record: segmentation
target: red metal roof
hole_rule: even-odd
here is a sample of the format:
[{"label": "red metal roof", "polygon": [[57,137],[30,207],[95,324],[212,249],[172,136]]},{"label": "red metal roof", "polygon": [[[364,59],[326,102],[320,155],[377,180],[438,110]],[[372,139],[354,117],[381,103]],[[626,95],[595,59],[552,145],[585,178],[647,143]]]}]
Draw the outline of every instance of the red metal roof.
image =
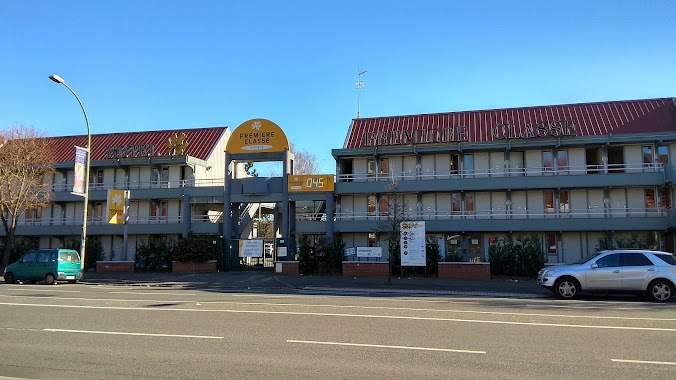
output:
[{"label": "red metal roof", "polygon": [[[108,158],[108,148],[113,147],[153,144],[155,156],[166,156],[170,153],[166,145],[170,138],[176,134],[185,133],[187,145],[183,155],[187,155],[203,160],[207,159],[221,137],[225,132],[227,127],[206,128],[139,132],[104,134],[92,135],[92,160],[104,160]],[[74,162],[74,146],[87,147],[87,135],[52,137],[48,138],[50,145],[53,149],[56,163],[69,162]]]},{"label": "red metal roof", "polygon": [[[548,128],[552,125],[570,125],[575,136],[594,136],[614,134],[661,132],[676,132],[676,106],[674,97],[652,99],[529,107],[416,115],[353,119],[349,132],[344,144],[346,149],[377,145],[399,145],[410,142],[413,133],[421,134],[423,130],[440,135],[448,134],[447,138],[428,139],[427,143],[455,141],[482,142],[498,141],[504,138],[505,131],[512,130],[514,135],[522,136],[537,129],[538,124]],[[464,133],[464,139],[457,139],[457,133]],[[408,134],[404,143],[404,132]]]}]

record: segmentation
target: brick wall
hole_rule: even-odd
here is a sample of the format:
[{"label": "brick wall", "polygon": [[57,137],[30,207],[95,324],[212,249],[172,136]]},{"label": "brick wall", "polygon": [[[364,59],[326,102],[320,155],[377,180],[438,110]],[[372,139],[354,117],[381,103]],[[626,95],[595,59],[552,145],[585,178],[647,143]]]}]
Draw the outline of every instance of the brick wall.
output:
[{"label": "brick wall", "polygon": [[127,273],[134,272],[134,268],[135,262],[133,261],[96,261],[96,272],[99,273],[111,272],[116,273]]},{"label": "brick wall", "polygon": [[292,275],[299,276],[299,261],[275,261],[275,272],[280,274],[287,275]]},{"label": "brick wall", "polygon": [[481,279],[483,280],[491,278],[490,271],[490,263],[484,263],[456,262],[449,263],[445,262],[440,262],[438,268],[438,277],[444,279]]},{"label": "brick wall", "polygon": [[172,273],[212,273],[217,272],[217,262],[214,260],[202,263],[192,262],[186,262],[172,261]]},{"label": "brick wall", "polygon": [[342,264],[342,272],[343,276],[358,277],[387,277],[389,269],[389,262],[348,262],[344,261]]}]

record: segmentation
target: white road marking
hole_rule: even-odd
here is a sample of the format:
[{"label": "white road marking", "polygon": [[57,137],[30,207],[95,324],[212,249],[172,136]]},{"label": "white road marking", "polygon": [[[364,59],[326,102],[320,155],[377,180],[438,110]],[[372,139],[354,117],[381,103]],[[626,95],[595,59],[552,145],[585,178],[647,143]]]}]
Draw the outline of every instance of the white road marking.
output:
[{"label": "white road marking", "polygon": [[[188,303],[199,302],[202,304],[223,304],[245,306],[266,306],[289,307],[305,307],[324,308],[347,309],[381,310],[398,311],[431,312],[445,313],[468,314],[494,315],[505,316],[544,317],[582,319],[618,320],[657,321],[665,321],[667,322],[676,321],[676,318],[623,317],[611,316],[575,315],[556,314],[499,312],[466,310],[438,309],[373,306],[345,305],[319,304],[285,303],[263,302],[210,301],[192,300],[161,300],[139,299],[85,298],[75,297],[51,297],[50,300],[69,300],[96,301],[137,302],[174,303]],[[36,298],[44,301],[44,297],[38,297],[26,296],[28,297],[16,296],[0,295],[0,297],[23,298]]]},{"label": "white road marking", "polygon": [[114,294],[128,294],[149,295],[169,295],[188,296],[194,296],[197,294],[193,293],[179,293],[159,292],[130,292],[119,291],[115,292],[109,292],[107,293]]},{"label": "white road marking", "polygon": [[231,297],[252,297],[273,298],[301,298],[301,296],[291,295],[279,295],[259,294],[232,294]]},{"label": "white road marking", "polygon": [[465,301],[456,301],[438,300],[416,299],[396,299],[374,298],[370,298],[369,301],[375,301],[398,302],[410,302],[433,303],[473,303],[475,302]]},{"label": "white road marking", "polygon": [[286,343],[298,343],[305,344],[326,345],[349,346],[359,347],[380,348],[402,349],[409,350],[431,351],[448,352],[462,353],[481,354],[486,354],[486,351],[479,351],[463,350],[455,349],[433,348],[426,347],[404,346],[385,345],[369,344],[346,343],[340,342],[311,341],[293,340],[287,340]]},{"label": "white road marking", "polygon": [[572,325],[570,324],[546,323],[524,322],[498,321],[466,319],[429,317],[396,316],[380,315],[307,312],[273,311],[244,310],[222,309],[210,310],[206,309],[170,308],[126,307],[87,306],[69,305],[29,304],[0,302],[0,305],[16,306],[37,307],[69,308],[78,309],[109,310],[163,311],[202,312],[243,314],[284,315],[356,318],[390,319],[399,320],[433,321],[446,322],[460,322],[490,324],[548,327],[561,327],[612,330],[624,330],[676,332],[676,328],[637,327],[619,326]]},{"label": "white road marking", "polygon": [[614,359],[610,359],[611,361],[616,362],[629,363],[644,364],[665,365],[676,365],[676,362],[667,362],[651,361],[631,360]]},{"label": "white road marking", "polygon": [[184,335],[168,334],[141,333],[123,332],[99,331],[78,330],[60,329],[52,329],[46,328],[41,331],[55,332],[76,333],[98,334],[111,335],[122,335],[139,336],[162,337],[192,338],[203,339],[223,339],[223,337],[215,336]]},{"label": "white road marking", "polygon": [[8,287],[7,290],[16,291],[42,292],[53,292],[74,293],[79,293],[82,291],[76,290],[70,290],[50,289],[46,289],[35,287],[14,286],[16,287]]}]

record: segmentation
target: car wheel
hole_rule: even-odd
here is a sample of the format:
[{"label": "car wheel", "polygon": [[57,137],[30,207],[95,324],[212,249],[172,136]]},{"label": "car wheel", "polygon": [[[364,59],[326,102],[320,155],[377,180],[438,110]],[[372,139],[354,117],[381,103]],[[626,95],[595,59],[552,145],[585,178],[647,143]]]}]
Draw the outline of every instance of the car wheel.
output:
[{"label": "car wheel", "polygon": [[5,283],[10,284],[14,284],[16,281],[14,274],[12,272],[8,272],[4,274]]},{"label": "car wheel", "polygon": [[56,280],[53,274],[49,273],[45,276],[45,283],[49,285],[52,285],[56,283]]},{"label": "car wheel", "polygon": [[666,302],[670,300],[673,296],[674,292],[674,287],[668,280],[659,279],[650,283],[647,290],[648,295],[651,300],[658,302]]},{"label": "car wheel", "polygon": [[563,299],[574,299],[578,297],[580,289],[579,283],[574,279],[570,277],[565,277],[559,279],[555,282],[554,289],[556,296]]}]

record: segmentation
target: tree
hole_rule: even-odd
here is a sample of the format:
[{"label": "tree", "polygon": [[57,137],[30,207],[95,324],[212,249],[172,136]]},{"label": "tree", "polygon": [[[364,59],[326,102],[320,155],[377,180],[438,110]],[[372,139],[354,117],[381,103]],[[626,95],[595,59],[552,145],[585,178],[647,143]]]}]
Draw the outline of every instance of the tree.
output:
[{"label": "tree", "polygon": [[[294,174],[300,175],[307,174],[318,174],[318,160],[315,154],[305,149],[301,149],[297,151],[294,151]],[[293,143],[291,147],[293,150]]]},{"label": "tree", "polygon": [[[379,230],[384,231],[388,234],[389,267],[388,276],[388,284],[391,284],[391,277],[393,272],[400,267],[400,251],[401,223],[410,220],[406,211],[407,203],[404,198],[404,194],[399,191],[399,183],[397,179],[392,178],[388,185],[388,194],[381,194],[380,206],[387,206],[387,213],[385,218],[380,220]],[[383,197],[387,198],[383,202]],[[381,210],[381,215],[383,214],[383,210]]]},{"label": "tree", "polygon": [[252,177],[258,177],[258,174],[256,170],[253,166],[254,166],[254,163],[250,161],[245,163],[244,168],[247,174],[248,175]]},{"label": "tree", "polygon": [[0,269],[5,268],[9,262],[10,252],[14,242],[14,236],[19,218],[28,210],[37,210],[50,204],[52,190],[51,183],[51,177],[54,173],[53,156],[47,140],[43,137],[32,127],[15,125],[9,129],[0,132],[0,217],[5,232],[4,241],[4,249]]}]

